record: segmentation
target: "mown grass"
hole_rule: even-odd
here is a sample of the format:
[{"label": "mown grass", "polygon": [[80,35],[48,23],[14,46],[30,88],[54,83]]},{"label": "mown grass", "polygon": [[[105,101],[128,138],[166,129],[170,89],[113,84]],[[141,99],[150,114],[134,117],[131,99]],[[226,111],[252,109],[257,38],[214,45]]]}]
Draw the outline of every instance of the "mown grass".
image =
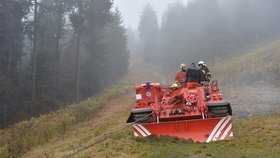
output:
[{"label": "mown grass", "polygon": [[236,53],[226,56],[226,58],[217,60],[208,66],[212,72],[214,79],[218,79],[220,84],[220,88],[225,99],[230,101],[233,109],[233,114],[236,116],[245,116],[253,114],[261,114],[273,112],[273,110],[279,108],[280,101],[279,97],[280,91],[280,39],[274,39],[273,41],[265,42],[241,52]]},{"label": "mown grass", "polygon": [[280,111],[270,115],[255,116],[244,119],[235,119],[233,122],[234,139],[229,141],[223,141],[208,143],[196,143],[176,138],[168,137],[163,137],[159,138],[153,137],[139,139],[133,137],[132,129],[124,131],[123,133],[117,135],[113,138],[102,143],[98,146],[96,146],[91,149],[84,152],[77,156],[78,158],[95,157],[130,157],[165,158],[172,158],[201,157],[226,158],[224,157],[233,158],[231,157],[238,158],[244,157],[253,158],[273,157],[277,158],[280,154],[280,137],[279,133],[280,129]]},{"label": "mown grass", "polygon": [[233,54],[228,56],[224,59],[220,59],[209,65],[215,77],[224,82],[229,83],[250,84],[250,85],[254,84],[279,83],[280,77],[280,40],[276,40],[271,42],[263,44],[257,48],[253,48],[246,51]]},{"label": "mown grass", "polygon": [[[278,125],[280,124],[279,114],[275,115],[271,116],[259,116],[251,118],[244,120],[235,120],[233,123],[235,139],[231,141],[208,143],[210,144],[202,143],[198,143],[179,141],[175,139],[168,139],[164,138],[159,141],[155,141],[146,139],[149,145],[144,147],[141,151],[148,151],[142,155],[145,157],[183,157],[192,156],[196,155],[200,157],[278,157],[280,153],[280,137],[278,133],[280,129]],[[156,148],[153,146],[159,146]]]},{"label": "mown grass", "polygon": [[46,115],[45,115],[15,124],[6,129],[0,130],[0,158],[11,157],[18,157],[24,153],[28,151],[33,147],[43,144],[47,142],[51,139],[63,133],[71,128],[76,124],[80,122],[85,121],[92,116],[108,101],[121,96],[131,90],[131,87],[124,83],[120,83],[120,84],[114,87],[110,87],[101,94],[97,96],[85,100],[78,104],[74,104],[70,105],[65,108],[59,110]]}]

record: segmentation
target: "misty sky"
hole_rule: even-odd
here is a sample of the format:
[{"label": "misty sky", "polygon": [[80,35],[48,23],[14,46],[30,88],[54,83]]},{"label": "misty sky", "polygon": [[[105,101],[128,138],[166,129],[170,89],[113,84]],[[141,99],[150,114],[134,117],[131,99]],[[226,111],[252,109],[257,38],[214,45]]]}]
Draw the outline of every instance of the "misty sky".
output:
[{"label": "misty sky", "polygon": [[[150,4],[156,11],[158,16],[159,21],[161,21],[161,16],[163,12],[167,9],[168,5],[169,4],[178,0],[114,0],[114,7],[118,7],[122,14],[124,22],[124,23],[127,27],[131,26],[130,27],[137,30],[138,25],[140,16],[143,9],[146,4]],[[187,0],[181,0],[184,2],[189,1]]]}]

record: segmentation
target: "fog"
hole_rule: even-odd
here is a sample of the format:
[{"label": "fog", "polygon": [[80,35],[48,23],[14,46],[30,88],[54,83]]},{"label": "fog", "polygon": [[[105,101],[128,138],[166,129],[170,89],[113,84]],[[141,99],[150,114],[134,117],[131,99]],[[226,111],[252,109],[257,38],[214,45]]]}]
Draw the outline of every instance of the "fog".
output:
[{"label": "fog", "polygon": [[165,68],[174,71],[178,63],[185,62],[189,63],[207,59],[208,63],[218,59],[222,59],[226,55],[242,51],[251,45],[256,44],[279,35],[280,31],[279,9],[280,3],[276,0],[270,0],[266,1],[260,0],[252,1],[254,0],[217,0],[211,1],[195,0],[191,1],[169,0],[153,0],[149,1],[137,0],[133,1],[123,0],[116,0],[114,6],[119,8],[125,25],[128,29],[128,44],[134,46],[130,50],[134,53],[142,54],[146,62],[150,62],[161,65]]},{"label": "fog", "polygon": [[[276,50],[280,48],[278,45],[266,47],[264,51],[257,54],[253,52],[264,43],[268,43],[280,37],[280,13],[279,9],[280,5],[279,1],[275,0],[216,0],[210,1],[204,0],[182,1],[163,0],[139,1],[116,0],[115,6],[119,7],[122,14],[125,25],[128,26],[128,40],[130,52],[137,54],[137,58],[142,57],[145,63],[150,65],[153,68],[158,67],[154,71],[159,71],[170,83],[174,82],[173,77],[179,70],[178,65],[182,63],[189,65],[193,62],[197,63],[200,60],[205,61],[214,72],[213,76],[217,79],[222,79],[221,85],[225,87],[224,93],[233,103],[233,108],[237,115],[252,113],[258,113],[269,112],[278,107],[279,108],[279,99],[277,99],[277,93],[279,94],[279,69],[278,61],[280,52]],[[258,66],[266,63],[265,62],[275,63],[269,67],[263,68]],[[261,56],[261,54],[268,54],[268,52],[272,54],[265,56]],[[243,54],[246,60],[240,60]],[[263,81],[263,85],[258,85],[259,81]],[[257,48],[248,51],[252,46]],[[243,95],[235,95],[241,92]]]},{"label": "fog", "polygon": [[[167,9],[168,5],[179,0],[114,0],[114,7],[118,7],[121,12],[123,17],[124,23],[127,27],[131,27],[133,29],[137,30],[138,24],[139,24],[140,16],[143,11],[144,7],[148,4],[152,6],[156,12],[160,23],[162,15],[166,9]],[[182,0],[182,2],[186,3],[189,1],[187,0]]]},{"label": "fog", "polygon": [[[192,62],[196,63],[200,60],[204,60],[217,79],[222,79],[222,83],[231,91],[225,93],[230,96],[242,90],[232,88],[240,88],[249,87],[242,99],[252,96],[264,95],[264,97],[253,100],[262,103],[266,96],[262,93],[250,93],[251,91],[258,92],[256,86],[262,80],[262,92],[271,91],[265,87],[274,87],[273,94],[279,92],[280,70],[279,62],[280,42],[268,47],[262,48],[260,52],[245,55],[247,49],[256,46],[260,46],[280,37],[280,0],[113,0],[32,0],[32,4],[29,0],[5,0],[0,2],[0,127],[35,116],[53,111],[74,102],[78,103],[82,100],[99,94],[106,89],[118,83],[132,71],[137,71],[137,66],[145,65],[160,78],[168,84],[174,83],[174,76],[178,71],[178,64],[185,63],[188,67]],[[280,101],[272,97],[274,107]],[[138,65],[134,65],[133,60],[138,60]],[[233,97],[234,102],[240,102]],[[237,87],[236,83],[243,86]],[[251,52],[255,52],[254,48]]]}]

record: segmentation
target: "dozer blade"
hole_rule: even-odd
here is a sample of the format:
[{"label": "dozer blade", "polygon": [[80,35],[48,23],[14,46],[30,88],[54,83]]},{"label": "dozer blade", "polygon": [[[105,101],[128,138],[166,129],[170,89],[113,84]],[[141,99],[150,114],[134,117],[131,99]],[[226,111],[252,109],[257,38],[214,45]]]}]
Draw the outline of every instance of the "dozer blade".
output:
[{"label": "dozer blade", "polygon": [[172,136],[185,139],[188,140],[190,139],[196,142],[208,142],[222,140],[228,140],[232,138],[233,137],[231,121],[231,116],[227,116],[225,117],[205,119],[190,120],[178,121],[167,122],[153,123],[145,123],[139,124],[141,123],[135,124],[133,125],[134,131],[134,135],[137,137],[146,137],[152,135],[159,137],[162,136]]},{"label": "dozer blade", "polygon": [[129,123],[137,121],[140,123],[147,122],[150,120],[150,117],[145,117],[152,113],[152,109],[150,108],[143,108],[141,109],[133,109],[132,108],[131,113],[126,123]]},{"label": "dozer blade", "polygon": [[232,115],[232,110],[229,102],[215,102],[211,103],[206,104],[208,105],[208,109],[211,115],[215,117],[223,117],[228,115]]}]

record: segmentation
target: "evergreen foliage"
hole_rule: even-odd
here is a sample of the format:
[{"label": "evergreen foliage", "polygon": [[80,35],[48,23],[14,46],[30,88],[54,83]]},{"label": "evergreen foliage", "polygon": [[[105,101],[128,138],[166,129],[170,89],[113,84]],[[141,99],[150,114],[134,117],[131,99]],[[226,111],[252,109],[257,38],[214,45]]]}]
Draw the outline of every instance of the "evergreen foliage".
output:
[{"label": "evergreen foliage", "polygon": [[[216,58],[222,58],[230,53],[237,52],[247,47],[248,45],[260,42],[265,39],[272,38],[280,33],[279,10],[279,1],[275,0],[270,0],[266,1],[260,0],[213,0],[209,1],[201,0],[196,0],[185,3],[181,1],[176,1],[171,4],[170,5],[162,16],[162,20],[159,36],[153,33],[158,32],[151,29],[157,27],[153,27],[156,22],[152,8],[148,6],[144,10],[139,23],[140,42],[141,52],[145,59],[149,53],[149,57],[155,56],[157,60],[152,62],[158,63],[165,69],[175,71],[178,67],[178,63],[185,63],[189,65],[190,63],[200,61],[198,60],[210,61]],[[156,40],[161,44],[155,44],[155,40]],[[155,38],[155,37],[161,37],[156,39]]]},{"label": "evergreen foliage", "polygon": [[153,8],[149,5],[146,5],[140,17],[140,20],[138,28],[140,41],[141,52],[143,52],[143,54],[145,61],[150,62],[154,62],[157,57],[159,52],[158,47],[159,49],[159,33],[160,31],[157,17],[156,13]]},{"label": "evergreen foliage", "polygon": [[[122,23],[120,12],[111,10],[112,6],[112,0],[44,0],[38,1],[37,15],[37,19],[34,18],[34,14],[36,1],[32,0],[0,0],[0,64],[1,64],[0,71],[0,113],[0,126],[4,126],[15,121],[25,119],[38,114],[46,113],[59,108],[68,103],[81,100],[100,93],[103,89],[110,86],[118,81],[126,72],[128,65],[129,53],[126,47],[127,40],[125,35],[126,29]],[[32,100],[32,82],[31,78],[35,78],[34,104]],[[35,75],[33,65],[35,58],[36,62],[36,68]],[[33,49],[30,43],[34,43],[34,39],[36,44]],[[27,54],[23,57],[23,51]],[[31,63],[22,65],[21,63]],[[36,58],[33,57],[36,52]]]}]

